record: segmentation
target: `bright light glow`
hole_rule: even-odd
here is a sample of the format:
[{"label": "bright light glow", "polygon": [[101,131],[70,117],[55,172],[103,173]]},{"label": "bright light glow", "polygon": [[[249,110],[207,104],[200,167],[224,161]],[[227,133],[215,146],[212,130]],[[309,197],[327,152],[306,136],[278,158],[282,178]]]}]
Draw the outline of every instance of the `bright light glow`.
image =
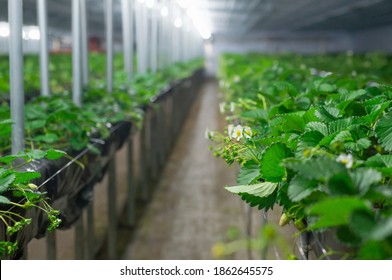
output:
[{"label": "bright light glow", "polygon": [[155,4],[155,0],[146,0],[146,6],[151,9],[153,8]]},{"label": "bright light glow", "polygon": [[161,9],[160,13],[162,17],[167,17],[169,15],[169,11],[167,7],[165,6],[164,5]]},{"label": "bright light glow", "polygon": [[180,28],[181,28],[183,24],[182,19],[178,17],[178,18],[175,19],[174,23],[175,27]]},{"label": "bright light glow", "polygon": [[178,5],[182,8],[185,9],[189,8],[192,4],[192,1],[188,0],[177,0]]},{"label": "bright light glow", "polygon": [[198,27],[198,31],[201,37],[205,40],[206,40],[210,39],[212,34],[211,33],[208,29],[199,29]]},{"label": "bright light glow", "polygon": [[144,0],[138,0],[139,3],[144,3]]},{"label": "bright light glow", "polygon": [[32,40],[40,40],[40,33],[39,29],[31,29],[28,33],[28,37]]},{"label": "bright light glow", "polygon": [[9,24],[5,22],[0,22],[0,37],[9,37],[10,33],[9,26]]},{"label": "bright light glow", "polygon": [[36,26],[25,26],[27,27],[23,27],[23,31],[22,36],[23,34],[23,39],[28,40],[40,40],[40,31],[38,27]]},{"label": "bright light glow", "polygon": [[186,12],[188,17],[192,20],[194,25],[202,38],[206,40],[210,39],[212,35],[210,29],[209,25],[208,17],[202,15],[198,9],[194,8],[188,8]]}]

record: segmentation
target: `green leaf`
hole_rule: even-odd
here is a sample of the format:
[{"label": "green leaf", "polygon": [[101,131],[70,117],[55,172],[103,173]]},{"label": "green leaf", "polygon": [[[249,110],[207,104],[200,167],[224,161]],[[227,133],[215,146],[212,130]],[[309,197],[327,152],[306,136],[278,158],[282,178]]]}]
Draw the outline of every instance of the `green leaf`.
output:
[{"label": "green leaf", "polygon": [[0,204],[10,204],[11,202],[7,197],[0,195]]},{"label": "green leaf", "polygon": [[375,225],[374,217],[368,211],[364,211],[362,210],[360,211],[356,211],[352,214],[350,218],[349,225],[350,229],[358,236],[362,238],[363,240],[367,240],[369,237],[371,232],[372,232]]},{"label": "green leaf", "polygon": [[6,156],[0,157],[0,162],[4,163],[8,165],[14,161],[15,160],[21,158],[23,158],[23,156],[17,155],[10,155]]},{"label": "green leaf", "polygon": [[0,177],[0,193],[4,193],[15,180],[16,177],[15,174],[11,173],[4,176]]},{"label": "green leaf", "polygon": [[369,238],[375,240],[382,240],[392,236],[392,217],[390,217],[385,220],[380,222],[376,225],[371,233]]},{"label": "green leaf", "polygon": [[320,85],[319,88],[320,91],[330,93],[336,90],[336,86],[331,84],[325,83],[324,83]]},{"label": "green leaf", "polygon": [[66,156],[66,152],[60,150],[54,149],[53,148],[48,150],[47,149],[45,157],[50,160],[55,160],[60,158],[64,156],[65,154]]},{"label": "green leaf", "polygon": [[225,189],[232,193],[239,194],[245,193],[260,197],[265,197],[270,195],[274,192],[278,185],[277,183],[267,182],[263,182],[261,183],[250,185],[244,185],[228,187],[225,187]]},{"label": "green leaf", "polygon": [[360,249],[358,253],[358,257],[359,259],[368,260],[380,260],[390,258],[390,254],[391,253],[387,252],[387,247],[383,242],[373,241],[368,241],[360,247]]},{"label": "green leaf", "polygon": [[355,142],[349,142],[345,143],[345,148],[354,151],[361,151],[370,147],[372,143],[371,142],[369,139],[365,138],[361,138]]},{"label": "green leaf", "polygon": [[283,131],[286,132],[300,132],[300,133],[304,132],[305,128],[305,123],[300,115],[296,114],[291,114],[287,115],[282,115],[282,116],[286,121],[282,126]]},{"label": "green leaf", "polygon": [[46,155],[46,152],[38,149],[33,149],[35,150],[32,150],[25,154],[29,157],[29,158],[37,160],[43,159]]},{"label": "green leaf", "polygon": [[378,122],[375,129],[378,138],[380,143],[384,149],[388,151],[392,151],[392,112],[390,112],[382,117]]},{"label": "green leaf", "polygon": [[346,130],[343,130],[338,133],[331,142],[330,144],[332,145],[336,143],[342,142],[344,143],[348,141],[352,141],[353,140],[352,136],[350,132]]},{"label": "green leaf", "polygon": [[237,178],[237,183],[241,185],[249,185],[260,177],[260,168],[258,164],[252,160],[251,160],[247,162],[241,167],[239,174]]},{"label": "green leaf", "polygon": [[382,155],[378,154],[374,156],[369,158],[366,160],[366,164],[367,166],[380,167],[392,167],[392,155]]},{"label": "green leaf", "polygon": [[34,137],[34,140],[38,142],[43,142],[51,144],[52,143],[58,142],[60,138],[55,134],[53,133],[46,133],[48,134],[41,135]]},{"label": "green leaf", "polygon": [[306,132],[317,131],[326,136],[329,134],[327,125],[321,122],[310,122],[306,124],[305,130]]},{"label": "green leaf", "polygon": [[266,121],[268,118],[268,113],[266,110],[260,109],[255,109],[257,110],[246,111],[241,114],[241,118],[245,120],[254,121]]},{"label": "green leaf", "polygon": [[317,131],[312,131],[302,134],[299,139],[296,152],[296,156],[299,158],[304,158],[304,151],[309,148],[316,147],[317,147],[319,143],[323,138],[323,134]]},{"label": "green leaf", "polygon": [[362,241],[360,237],[359,237],[355,234],[352,231],[348,226],[341,226],[337,228],[336,236],[341,243],[346,245],[349,246],[356,246],[360,245],[361,241]]},{"label": "green leaf", "polygon": [[362,200],[358,198],[354,197],[341,197],[337,198],[331,198],[317,203],[312,206],[308,209],[308,214],[313,216],[317,216],[318,218],[315,222],[311,224],[309,229],[314,230],[318,229],[322,229],[348,224],[351,215],[354,211],[359,210],[370,210],[370,207]]},{"label": "green leaf", "polygon": [[340,111],[339,113],[339,110],[333,107],[320,106],[317,110],[316,112],[316,116],[321,120],[327,122],[337,121]]},{"label": "green leaf", "polygon": [[34,179],[42,177],[41,176],[41,174],[37,172],[16,172],[15,175],[16,177],[14,182],[15,184],[20,183],[25,183],[29,182]]},{"label": "green leaf", "polygon": [[286,177],[286,168],[282,164],[282,160],[290,156],[290,150],[283,144],[279,143],[275,143],[266,149],[262,157],[260,165],[261,165],[260,170],[261,175],[266,181],[275,182],[280,182],[285,175]]},{"label": "green leaf", "polygon": [[297,202],[307,197],[311,194],[316,190],[318,186],[317,182],[313,180],[309,180],[305,178],[300,176],[295,176],[290,182],[288,189],[288,196],[292,201]]},{"label": "green leaf", "polygon": [[259,209],[263,209],[267,210],[273,207],[276,201],[277,189],[278,183],[263,182],[258,184],[246,186],[242,186],[226,187],[227,190],[233,193],[240,195],[242,199],[249,203],[251,207],[258,207]]},{"label": "green leaf", "polygon": [[382,174],[379,172],[373,169],[369,168],[359,168],[357,169],[356,169],[352,172],[350,172],[350,176],[354,184],[362,195],[366,194],[372,185],[378,183],[382,180]]},{"label": "green leaf", "polygon": [[348,118],[344,119],[341,119],[331,122],[328,124],[329,128],[329,132],[330,134],[344,130],[348,130],[352,126],[353,122],[352,118]]},{"label": "green leaf", "polygon": [[341,164],[332,159],[324,157],[320,157],[302,162],[298,161],[293,161],[289,160],[284,164],[289,168],[297,172],[302,176],[310,180],[326,180],[330,178],[334,175],[339,173],[346,172],[345,167]]},{"label": "green leaf", "polygon": [[26,123],[25,129],[28,130],[34,130],[42,128],[46,125],[46,120],[36,120],[27,122]]}]

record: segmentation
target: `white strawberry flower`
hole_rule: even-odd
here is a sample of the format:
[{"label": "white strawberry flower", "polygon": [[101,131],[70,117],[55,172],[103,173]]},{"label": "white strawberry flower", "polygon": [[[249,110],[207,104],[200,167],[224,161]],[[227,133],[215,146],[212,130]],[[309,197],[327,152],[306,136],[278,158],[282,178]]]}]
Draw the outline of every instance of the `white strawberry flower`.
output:
[{"label": "white strawberry flower", "polygon": [[253,135],[253,133],[250,127],[246,126],[244,128],[243,126],[243,130],[244,136],[248,139],[250,139]]},{"label": "white strawberry flower", "polygon": [[240,125],[236,125],[238,126],[234,127],[231,137],[237,140],[238,142],[243,136],[243,127]]},{"label": "white strawberry flower", "polygon": [[353,165],[354,159],[353,161],[353,156],[350,154],[340,154],[336,159],[336,161],[341,163],[345,165],[346,168],[350,169]]}]

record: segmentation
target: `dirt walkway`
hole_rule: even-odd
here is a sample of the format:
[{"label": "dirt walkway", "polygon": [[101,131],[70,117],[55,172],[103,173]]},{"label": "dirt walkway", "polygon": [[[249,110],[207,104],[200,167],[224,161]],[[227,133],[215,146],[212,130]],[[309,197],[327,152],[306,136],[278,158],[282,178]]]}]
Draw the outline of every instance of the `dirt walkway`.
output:
[{"label": "dirt walkway", "polygon": [[[133,241],[126,250],[123,259],[213,259],[211,249],[214,244],[223,240],[232,226],[245,229],[245,205],[238,197],[227,192],[223,187],[235,183],[235,172],[233,168],[228,168],[222,159],[214,158],[208,148],[211,143],[205,139],[204,133],[207,127],[213,130],[222,130],[225,125],[223,117],[219,114],[218,107],[217,85],[215,81],[209,81],[203,86],[202,91],[192,108],[159,182],[157,188],[142,220],[139,224]],[[236,258],[243,258],[247,256],[243,252],[232,256]]]}]

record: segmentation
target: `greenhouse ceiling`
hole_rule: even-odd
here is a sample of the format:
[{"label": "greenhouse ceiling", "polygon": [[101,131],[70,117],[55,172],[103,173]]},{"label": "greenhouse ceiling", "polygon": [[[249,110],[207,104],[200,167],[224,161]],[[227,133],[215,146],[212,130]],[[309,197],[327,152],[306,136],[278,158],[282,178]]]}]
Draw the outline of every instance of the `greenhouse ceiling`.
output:
[{"label": "greenhouse ceiling", "polygon": [[[388,24],[392,24],[392,1],[388,0],[330,0],[326,1],[314,0],[202,0],[195,1],[188,0],[175,0],[171,2],[179,4],[184,14],[190,17],[199,28],[210,31],[214,35],[226,36],[255,35],[264,31],[314,31],[329,30],[350,31],[374,27]],[[71,0],[47,0],[49,13],[49,25],[52,32],[69,33],[71,29]],[[104,0],[86,0],[88,4],[89,30],[91,35],[98,36],[103,36],[104,24],[103,4]],[[36,0],[24,0],[24,25],[37,25],[36,6]],[[0,21],[7,21],[7,0],[0,0]],[[161,9],[171,1],[160,0],[133,0],[141,2],[155,2],[154,8]],[[115,28],[120,35],[121,29],[121,16],[115,16]],[[121,0],[114,0],[116,14],[121,15]]]}]

